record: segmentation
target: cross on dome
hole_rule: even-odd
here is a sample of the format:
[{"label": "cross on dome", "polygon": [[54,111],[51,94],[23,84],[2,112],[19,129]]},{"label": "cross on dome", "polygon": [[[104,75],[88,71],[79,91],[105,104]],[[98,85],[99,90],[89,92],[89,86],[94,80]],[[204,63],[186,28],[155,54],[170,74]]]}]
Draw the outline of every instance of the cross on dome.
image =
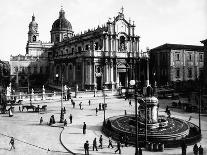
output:
[{"label": "cross on dome", "polygon": [[122,5],[121,10],[122,15],[124,10],[123,6]]}]

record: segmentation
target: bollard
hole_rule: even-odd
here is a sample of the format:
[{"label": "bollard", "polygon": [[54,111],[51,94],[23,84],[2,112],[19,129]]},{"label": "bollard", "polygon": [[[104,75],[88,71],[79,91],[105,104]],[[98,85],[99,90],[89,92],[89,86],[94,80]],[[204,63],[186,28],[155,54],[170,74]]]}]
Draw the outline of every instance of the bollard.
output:
[{"label": "bollard", "polygon": [[149,151],[153,151],[153,143],[149,143]]},{"label": "bollard", "polygon": [[164,143],[162,143],[161,146],[161,150],[159,151],[163,152],[164,150]]}]

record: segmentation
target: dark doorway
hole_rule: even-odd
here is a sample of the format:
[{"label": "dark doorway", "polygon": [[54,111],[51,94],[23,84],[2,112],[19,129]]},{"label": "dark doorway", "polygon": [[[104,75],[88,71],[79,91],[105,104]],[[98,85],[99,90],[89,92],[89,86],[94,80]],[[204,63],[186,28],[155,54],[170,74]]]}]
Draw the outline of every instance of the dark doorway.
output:
[{"label": "dark doorway", "polygon": [[125,82],[126,72],[120,72],[119,75],[119,81],[123,87],[124,85],[125,87]]},{"label": "dark doorway", "polygon": [[101,80],[102,82],[102,77],[100,76],[98,77],[96,77],[97,85],[97,90],[102,90],[102,88],[101,85],[102,87]]}]

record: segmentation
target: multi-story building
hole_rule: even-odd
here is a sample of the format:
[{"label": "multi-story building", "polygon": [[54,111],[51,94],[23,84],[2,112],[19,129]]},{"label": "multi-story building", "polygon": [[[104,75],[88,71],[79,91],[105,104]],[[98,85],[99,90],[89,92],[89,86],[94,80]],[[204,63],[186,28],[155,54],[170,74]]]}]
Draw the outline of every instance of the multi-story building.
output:
[{"label": "multi-story building", "polygon": [[203,40],[200,42],[204,44],[204,74],[203,79],[204,77],[204,84],[206,89],[207,87],[207,39]]},{"label": "multi-story building", "polygon": [[203,46],[188,45],[176,44],[166,44],[159,46],[150,50],[150,60],[151,64],[152,74],[154,74],[158,84],[163,85],[163,84],[180,82],[182,81],[197,80],[202,73],[203,72],[204,64],[204,50]]},{"label": "multi-story building", "polygon": [[28,84],[29,76],[32,75],[38,75],[36,74],[46,75],[48,72],[48,54],[47,50],[54,45],[53,44],[53,43],[48,42],[46,43],[39,40],[38,24],[37,24],[35,20],[35,16],[33,14],[32,19],[32,20],[29,24],[28,39],[26,47],[26,54],[24,55],[11,56],[10,58],[10,62],[11,72],[10,71],[11,76],[11,80],[17,84],[17,86],[21,86],[20,87],[29,85]]},{"label": "multi-story building", "polygon": [[91,30],[88,30],[83,33],[74,35],[71,24],[65,17],[65,13],[62,9],[59,13],[59,18],[53,23],[51,33],[51,42],[54,42],[54,46],[51,48],[51,52],[49,54],[50,78],[49,80],[50,84],[60,84],[62,79],[64,83],[65,83],[71,86],[78,85],[79,89],[86,90],[95,89],[93,88],[102,89],[103,85],[110,89],[116,89],[120,86],[129,86],[129,80],[134,79],[136,75],[135,71],[135,67],[136,61],[139,56],[139,36],[135,35],[135,24],[130,20],[126,20],[122,9],[117,16],[112,19],[110,19],[103,25]]}]

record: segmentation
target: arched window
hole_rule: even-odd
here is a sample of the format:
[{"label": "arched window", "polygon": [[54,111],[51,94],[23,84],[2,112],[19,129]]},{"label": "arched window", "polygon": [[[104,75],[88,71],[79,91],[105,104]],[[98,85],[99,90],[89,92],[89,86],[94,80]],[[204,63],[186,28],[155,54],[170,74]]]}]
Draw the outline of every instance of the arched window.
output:
[{"label": "arched window", "polygon": [[125,50],[125,38],[126,37],[122,36],[120,38],[120,49],[121,51]]}]

